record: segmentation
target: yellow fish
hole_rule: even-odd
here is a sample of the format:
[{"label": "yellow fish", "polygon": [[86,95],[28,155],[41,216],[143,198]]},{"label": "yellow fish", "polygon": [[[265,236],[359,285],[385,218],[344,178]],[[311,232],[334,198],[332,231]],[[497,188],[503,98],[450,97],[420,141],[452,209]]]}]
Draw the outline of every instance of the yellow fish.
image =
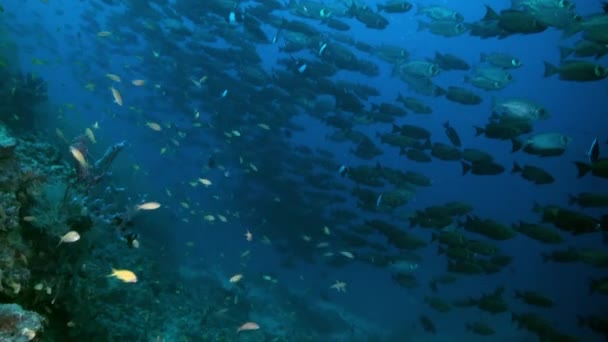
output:
[{"label": "yellow fish", "polygon": [[114,277],[126,283],[133,283],[137,282],[137,277],[132,271],[125,269],[113,269],[112,267],[112,273],[107,277]]},{"label": "yellow fish", "polygon": [[74,147],[75,146],[70,146],[70,151],[73,156],[82,167],[86,169],[87,167],[88,169],[89,165],[81,151]]}]

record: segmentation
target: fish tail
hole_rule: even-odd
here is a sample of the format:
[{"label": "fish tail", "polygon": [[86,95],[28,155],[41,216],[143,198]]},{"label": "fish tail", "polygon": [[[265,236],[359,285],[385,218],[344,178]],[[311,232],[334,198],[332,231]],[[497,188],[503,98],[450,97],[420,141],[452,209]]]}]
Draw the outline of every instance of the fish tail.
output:
[{"label": "fish tail", "polygon": [[520,165],[516,162],[515,161],[511,172],[512,173],[518,173],[522,171],[522,169]]},{"label": "fish tail", "polygon": [[546,61],[544,61],[544,68],[545,66],[544,77],[546,78],[554,75],[558,73],[559,72],[559,68],[552,64]]},{"label": "fish tail", "polygon": [[522,147],[522,142],[519,140],[515,138],[513,138],[511,139],[512,145],[512,153],[519,151]]},{"label": "fish tail", "polygon": [[466,163],[463,161],[461,161],[462,169],[462,175],[465,175],[471,170],[472,166],[471,165]]},{"label": "fish tail", "polygon": [[568,204],[571,206],[577,203],[577,197],[571,194],[567,195],[569,196]]},{"label": "fish tail", "polygon": [[574,162],[577,168],[578,173],[577,178],[581,178],[586,175],[590,170],[591,172],[592,166],[589,164],[588,164],[581,162]]},{"label": "fish tail", "polygon": [[560,60],[564,60],[571,55],[574,51],[572,48],[568,47],[561,46],[559,47],[560,53]]}]

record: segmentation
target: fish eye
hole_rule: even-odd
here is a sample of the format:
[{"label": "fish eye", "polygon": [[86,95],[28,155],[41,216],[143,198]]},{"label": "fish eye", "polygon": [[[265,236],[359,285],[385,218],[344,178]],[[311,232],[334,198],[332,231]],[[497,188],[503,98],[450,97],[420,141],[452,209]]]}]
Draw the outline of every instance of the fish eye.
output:
[{"label": "fish eye", "polygon": [[594,72],[595,76],[600,77],[604,75],[605,75],[605,71],[603,67],[599,66],[597,66],[594,68]]}]

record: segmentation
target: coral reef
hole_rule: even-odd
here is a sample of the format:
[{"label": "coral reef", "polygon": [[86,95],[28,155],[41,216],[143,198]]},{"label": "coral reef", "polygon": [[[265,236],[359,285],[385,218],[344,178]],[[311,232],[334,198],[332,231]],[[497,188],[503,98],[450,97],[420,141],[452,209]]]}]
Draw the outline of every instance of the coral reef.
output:
[{"label": "coral reef", "polygon": [[8,129],[4,125],[0,124],[0,159],[6,158],[11,156],[17,144],[17,140],[9,134]]},{"label": "coral reef", "polygon": [[33,340],[36,336],[38,332],[42,329],[43,317],[34,312],[25,310],[20,306],[16,304],[0,304],[0,341],[24,342]]}]

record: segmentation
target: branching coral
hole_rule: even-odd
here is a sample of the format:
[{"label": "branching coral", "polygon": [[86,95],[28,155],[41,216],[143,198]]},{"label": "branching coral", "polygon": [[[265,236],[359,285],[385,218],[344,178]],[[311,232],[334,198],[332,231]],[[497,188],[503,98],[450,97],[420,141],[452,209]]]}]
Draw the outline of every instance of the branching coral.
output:
[{"label": "branching coral", "polygon": [[[97,184],[109,173],[108,171],[111,164],[115,159],[120,151],[126,146],[126,142],[122,141],[107,148],[107,149],[103,156],[92,165],[83,165],[79,163],[77,165],[78,183],[85,185],[87,191],[92,186]],[[76,139],[72,146],[73,147],[85,156],[87,155],[87,146],[85,137],[81,136]]]}]

